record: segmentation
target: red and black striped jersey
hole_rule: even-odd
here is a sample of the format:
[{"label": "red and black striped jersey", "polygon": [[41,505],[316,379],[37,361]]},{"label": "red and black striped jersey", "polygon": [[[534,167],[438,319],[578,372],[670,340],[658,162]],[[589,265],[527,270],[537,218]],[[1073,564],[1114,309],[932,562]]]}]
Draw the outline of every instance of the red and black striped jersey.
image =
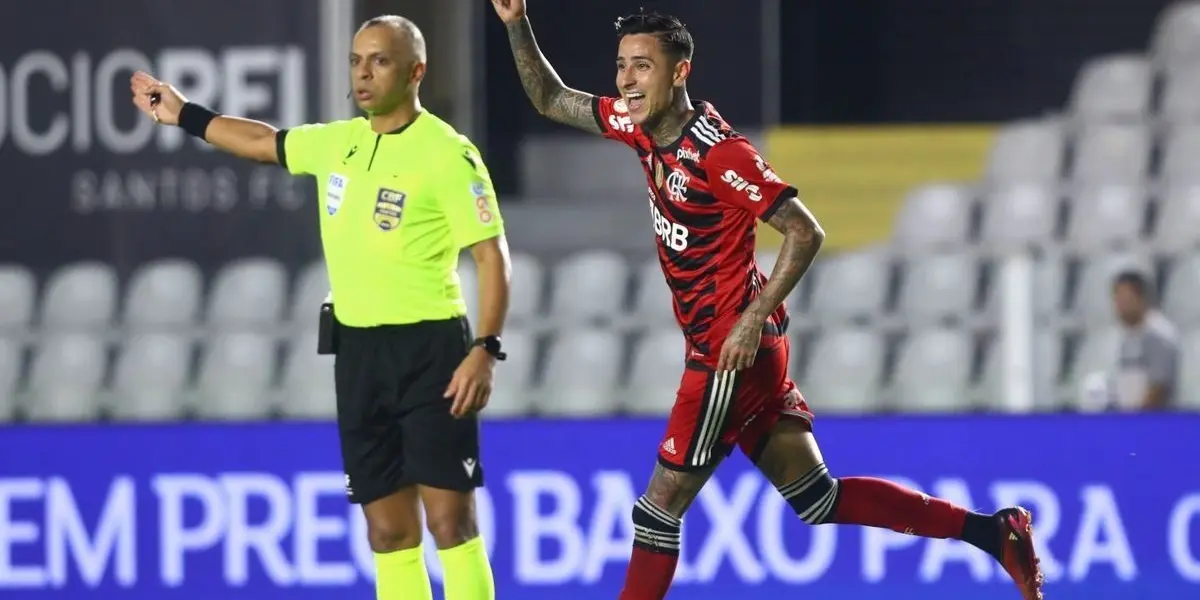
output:
[{"label": "red and black striped jersey", "polygon": [[[797,195],[797,190],[780,179],[747,138],[734,131],[709,102],[696,102],[694,116],[685,124],[682,136],[669,146],[657,147],[650,136],[630,120],[625,102],[621,98],[596,97],[592,110],[605,137],[625,143],[637,151],[648,180],[650,209],[660,264],[673,295],[675,316],[689,344],[687,362],[715,366],[722,342],[747,306],[760,293],[768,277],[759,270],[755,258],[757,220],[767,221],[784,201]],[[763,330],[764,340],[786,333],[788,310],[781,304],[769,317]]]}]

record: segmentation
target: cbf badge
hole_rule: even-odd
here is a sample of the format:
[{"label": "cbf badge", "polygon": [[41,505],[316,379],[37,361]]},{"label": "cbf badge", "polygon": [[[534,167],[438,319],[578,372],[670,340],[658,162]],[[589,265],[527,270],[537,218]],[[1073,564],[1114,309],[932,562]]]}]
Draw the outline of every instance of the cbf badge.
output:
[{"label": "cbf badge", "polygon": [[327,213],[331,216],[335,215],[338,211],[343,201],[348,182],[348,178],[342,175],[331,173],[328,178],[326,185],[325,202]]},{"label": "cbf badge", "polygon": [[374,220],[379,228],[384,231],[391,231],[399,226],[406,194],[402,192],[384,188],[380,188],[378,192],[374,212]]}]

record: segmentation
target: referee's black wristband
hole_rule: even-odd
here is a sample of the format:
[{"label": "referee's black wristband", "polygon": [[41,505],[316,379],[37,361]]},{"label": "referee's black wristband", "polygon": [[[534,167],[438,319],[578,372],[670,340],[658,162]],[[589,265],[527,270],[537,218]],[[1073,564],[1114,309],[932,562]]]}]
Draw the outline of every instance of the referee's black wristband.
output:
[{"label": "referee's black wristband", "polygon": [[219,115],[207,108],[198,104],[189,102],[184,104],[180,112],[179,119],[179,127],[192,136],[202,139],[206,139],[205,135],[209,123]]}]

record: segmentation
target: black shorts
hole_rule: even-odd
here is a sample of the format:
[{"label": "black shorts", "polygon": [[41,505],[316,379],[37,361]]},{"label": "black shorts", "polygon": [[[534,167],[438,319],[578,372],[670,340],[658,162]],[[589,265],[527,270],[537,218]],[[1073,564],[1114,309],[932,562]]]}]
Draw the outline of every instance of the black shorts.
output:
[{"label": "black shorts", "polygon": [[479,424],[475,415],[457,419],[450,415],[452,400],[442,397],[453,375],[470,348],[470,330],[465,318],[412,324],[363,328],[340,327],[335,367],[338,424],[348,497],[352,503],[365,504],[386,496],[406,486],[415,484],[466,492],[483,485],[483,470],[480,461]]}]

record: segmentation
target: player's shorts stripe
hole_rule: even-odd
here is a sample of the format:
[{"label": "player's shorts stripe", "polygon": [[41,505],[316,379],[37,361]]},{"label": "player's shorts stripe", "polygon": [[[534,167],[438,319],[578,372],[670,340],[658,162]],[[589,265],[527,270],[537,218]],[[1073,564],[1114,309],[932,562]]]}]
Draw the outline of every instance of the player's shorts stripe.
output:
[{"label": "player's shorts stripe", "polygon": [[701,419],[698,438],[691,451],[692,456],[690,462],[692,466],[707,466],[713,457],[713,450],[720,438],[722,429],[729,413],[733,398],[737,375],[736,371],[713,372],[710,377],[712,381],[709,398],[704,407],[704,414]]}]

